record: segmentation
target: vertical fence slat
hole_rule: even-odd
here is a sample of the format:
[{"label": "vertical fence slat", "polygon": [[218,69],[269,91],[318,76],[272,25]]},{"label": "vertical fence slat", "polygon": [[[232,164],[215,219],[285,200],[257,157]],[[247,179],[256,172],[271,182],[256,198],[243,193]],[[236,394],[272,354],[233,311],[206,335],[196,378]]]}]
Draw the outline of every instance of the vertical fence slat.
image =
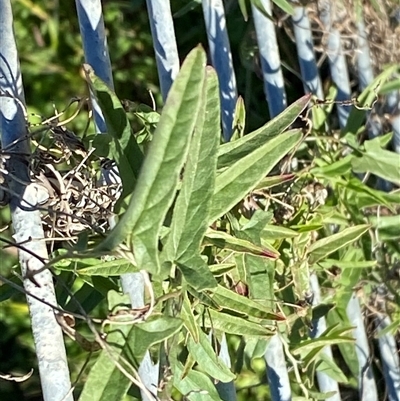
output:
[{"label": "vertical fence slat", "polygon": [[[332,80],[338,90],[336,100],[340,102],[350,100],[351,98],[351,93],[349,77],[347,66],[346,58],[342,48],[340,32],[335,28],[331,10],[332,4],[329,0],[320,1],[319,8],[320,12],[319,16],[324,27],[325,33],[327,40],[326,47]],[[337,106],[339,122],[341,128],[345,127],[350,112],[351,106],[338,104]]]},{"label": "vertical fence slat", "polygon": [[[113,90],[113,81],[111,69],[111,64],[109,56],[101,4],[100,0],[76,0],[76,5],[84,51],[85,58],[85,62],[91,66],[99,77]],[[95,96],[91,96],[95,124],[98,132],[103,133],[107,131],[107,129],[103,115],[94,97]]]},{"label": "vertical fence slat", "polygon": [[310,21],[308,17],[307,10],[305,7],[294,7],[294,14],[292,18],[296,44],[301,73],[305,90],[305,93],[310,93],[315,94],[318,98],[323,99],[323,91],[315,56],[314,45],[312,34]]},{"label": "vertical fence slat", "polygon": [[383,330],[391,324],[390,318],[381,314],[377,314],[375,318],[375,322],[377,329],[379,347],[385,381],[387,388],[389,401],[400,401],[400,367],[399,354],[398,356],[396,341],[393,335],[389,333],[383,333]]},{"label": "vertical fence slat", "polygon": [[[48,257],[41,220],[40,212],[34,208],[38,204],[39,187],[30,182],[28,168],[28,159],[22,154],[29,155],[30,151],[27,128],[25,118],[25,102],[18,56],[13,30],[13,18],[10,0],[1,0],[0,6],[0,129],[2,148],[21,154],[11,158],[7,166],[10,173],[8,180],[9,188],[13,192],[10,203],[14,233],[14,238],[17,243],[22,243],[24,248],[30,252],[18,251],[22,274],[25,278],[27,273],[32,273],[42,268]],[[57,400],[73,401],[66,354],[61,327],[57,323],[52,307],[45,304],[27,295],[27,300],[31,318],[31,323],[41,382],[42,396],[45,401]],[[57,306],[52,276],[49,270],[45,270],[33,276],[32,281],[26,277],[23,283],[26,291],[52,305]]]},{"label": "vertical fence slat", "polygon": [[[296,45],[302,77],[303,79],[306,93],[311,92],[321,99],[324,97],[320,78],[316,61],[310,21],[308,17],[307,9],[303,7],[294,7],[295,12],[292,18],[294,30]],[[317,370],[316,375],[320,391],[327,393],[333,391],[335,394],[327,399],[327,401],[340,401],[341,399],[338,383],[325,373]],[[320,287],[316,273],[312,273],[310,277],[310,287],[313,293],[313,306],[317,306],[321,301]],[[310,334],[312,338],[318,338],[326,329],[326,317],[322,317],[313,323],[314,328]],[[331,347],[327,346],[323,351],[332,361],[333,358]]]},{"label": "vertical fence slat", "polygon": [[[327,401],[341,401],[341,397],[337,381],[332,378],[325,373],[317,370],[316,374],[320,391],[323,392],[330,392],[334,390],[335,394],[325,400]],[[310,277],[310,286],[312,290],[313,294],[313,306],[318,306],[321,302],[321,297],[320,288],[317,275],[314,272]],[[323,332],[327,329],[326,321],[325,316],[313,322],[313,329],[311,333],[311,337],[314,338],[320,337]],[[329,358],[329,359],[333,360],[332,350],[330,346],[326,346],[323,351]]]},{"label": "vertical fence slat", "polygon": [[[286,93],[285,93],[283,76],[281,68],[281,64],[274,23],[268,18],[252,3],[252,11],[260,55],[264,86],[264,90],[268,104],[271,119],[280,113],[286,108],[287,104]],[[260,2],[268,14],[271,15],[272,11],[270,0],[261,0]]]},{"label": "vertical fence slat", "polygon": [[[203,12],[207,35],[211,60],[217,74],[219,83],[223,134],[225,141],[229,141],[232,135],[233,122],[235,109],[237,100],[237,94],[236,79],[233,64],[228,34],[226,26],[225,12],[223,4],[221,0],[203,0],[202,3]],[[227,401],[236,401],[236,393],[234,381],[226,383],[219,382],[216,386],[218,392],[222,400]],[[219,355],[229,368],[231,363],[225,334],[223,334],[220,351]]]},{"label": "vertical fence slat", "polygon": [[[334,19],[331,8],[332,5],[330,1],[322,0],[319,5],[320,15],[327,37],[327,50],[332,80],[337,87],[338,91],[336,100],[341,101],[349,100],[351,97],[351,92],[348,73],[346,58],[342,48],[340,32],[334,26]],[[368,343],[359,301],[354,292],[347,306],[346,311],[349,321],[356,327],[353,331],[353,336],[355,340],[355,346],[359,367],[358,383],[360,398],[366,401],[377,401],[377,390],[371,367],[370,355]],[[345,127],[350,111],[350,106],[338,105],[337,110],[338,110],[339,124],[341,128]]]},{"label": "vertical fence slat", "polygon": [[[370,51],[368,41],[368,36],[366,30],[361,8],[357,6],[355,11],[356,15],[357,39],[358,44],[357,59],[358,78],[360,91],[366,89],[368,85],[372,83],[374,76]],[[372,118],[373,110],[367,112],[367,120],[366,125],[369,139],[371,139],[382,134],[382,125],[380,117]],[[393,185],[389,182],[378,177],[377,176],[376,188],[382,190],[390,191]]]},{"label": "vertical fence slat", "polygon": [[[224,401],[236,401],[237,397],[234,382],[222,383],[224,382],[219,382],[216,384],[216,388],[220,397]],[[229,368],[231,368],[231,362],[226,337],[227,336],[223,335],[220,346],[219,356],[224,364]]]},{"label": "vertical fence slat", "polygon": [[224,8],[222,0],[202,0],[203,11],[207,34],[210,54],[213,65],[217,73],[219,82],[221,103],[223,132],[225,140],[228,141],[232,134],[232,128],[234,112],[237,100],[237,94],[236,79],[234,71],[228,35],[226,28],[226,22]]},{"label": "vertical fence slat", "polygon": [[165,102],[169,90],[175,78],[179,71],[179,59],[171,10],[169,1],[163,0],[146,0],[147,8],[149,16],[151,30],[156,59],[162,97]]},{"label": "vertical fence slat", "polygon": [[[112,89],[114,88],[111,65],[105,32],[101,1],[99,0],[76,0],[76,4],[84,50],[85,60],[94,70],[97,75]],[[144,287],[142,273],[129,273],[121,276],[122,287],[124,292],[129,294],[133,308],[138,308],[144,306]],[[139,367],[138,373],[145,387],[150,390],[154,390],[154,385],[157,389],[158,377],[158,366],[153,366],[149,353],[147,352]],[[92,103],[94,111],[94,116],[96,128],[98,133],[105,133],[107,129],[103,115],[95,99],[91,94]],[[110,170],[102,170],[103,178],[106,182],[120,180],[115,168]],[[143,401],[152,401],[145,392],[141,391]]]},{"label": "vertical fence slat", "polygon": [[371,365],[371,356],[370,356],[368,340],[365,329],[359,301],[355,293],[353,293],[347,306],[346,312],[350,322],[355,328],[353,331],[353,336],[355,340],[355,348],[359,365],[359,376],[358,381],[360,400],[367,401],[378,401],[377,389],[376,386]]},{"label": "vertical fence slat", "polygon": [[[264,90],[268,104],[271,119],[285,109],[287,105],[286,96],[280,58],[274,23],[268,18],[252,3],[252,11],[260,55],[264,86]],[[290,383],[285,356],[281,340],[278,335],[273,335],[269,341],[264,358],[266,362],[268,383],[270,388],[271,398],[274,401],[289,401],[292,399]],[[270,0],[261,0],[261,4],[267,13],[271,16],[272,12]]]}]

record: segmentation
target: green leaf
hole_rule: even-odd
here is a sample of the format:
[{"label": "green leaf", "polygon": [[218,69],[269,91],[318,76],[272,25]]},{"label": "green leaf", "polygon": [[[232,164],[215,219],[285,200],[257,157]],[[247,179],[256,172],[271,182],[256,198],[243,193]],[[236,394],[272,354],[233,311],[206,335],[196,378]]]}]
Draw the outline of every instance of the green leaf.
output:
[{"label": "green leaf", "polygon": [[332,304],[329,304],[321,303],[312,308],[312,320],[314,321],[318,320],[327,315],[327,313],[336,305]]},{"label": "green leaf", "polygon": [[207,336],[204,332],[200,331],[199,334],[200,334],[199,341],[195,342],[190,336],[187,344],[188,350],[192,355],[198,364],[200,369],[215,379],[225,383],[229,382],[235,379],[235,375],[229,369],[218,356],[213,349],[210,341]]},{"label": "green leaf", "polygon": [[269,176],[264,178],[255,186],[254,190],[261,190],[268,189],[275,186],[285,183],[294,179],[295,175],[293,174],[282,174],[284,175],[274,176]]},{"label": "green leaf", "polygon": [[266,300],[272,305],[272,301],[275,297],[274,292],[274,285],[275,263],[265,258],[254,256],[246,253],[243,258],[243,267],[246,273],[246,282],[249,286],[249,293],[252,298]]},{"label": "green leaf", "polygon": [[272,0],[274,3],[286,13],[292,15],[294,14],[294,10],[292,6],[288,1],[284,0]]},{"label": "green leaf", "polygon": [[180,316],[182,319],[186,328],[195,342],[199,342],[199,328],[196,321],[195,317],[193,313],[192,307],[189,300],[187,292],[184,292],[181,312]]},{"label": "green leaf", "polygon": [[[194,260],[199,261],[201,244],[206,231],[211,200],[214,190],[216,173],[217,151],[220,139],[220,114],[218,86],[218,81],[215,71],[210,67],[207,71],[207,77],[204,92],[206,101],[201,104],[194,134],[192,138],[179,196],[176,201],[169,235],[163,253],[166,260],[190,267]],[[202,270],[196,273],[203,276],[203,282],[208,277],[206,288],[211,288],[216,285],[215,279],[205,263],[195,263],[197,270],[203,266]],[[191,278],[186,278],[189,283]]]},{"label": "green leaf", "polygon": [[132,192],[138,178],[140,169],[143,162],[143,155],[131,131],[130,123],[125,111],[120,101],[113,91],[98,77],[94,73],[93,69],[85,63],[83,68],[85,73],[86,79],[102,111],[107,127],[108,133],[112,138],[110,145],[110,152],[109,156],[116,162],[123,185],[123,193],[121,199]]},{"label": "green leaf", "polygon": [[318,167],[312,168],[310,172],[311,174],[321,178],[330,177],[337,177],[346,174],[351,171],[351,162],[355,155],[351,154],[335,162],[326,164]]},{"label": "green leaf", "polygon": [[[123,357],[136,369],[149,347],[163,341],[179,331],[182,325],[182,321],[176,318],[153,316],[143,323],[126,325],[127,324],[113,324],[107,336],[107,342],[110,347],[106,350],[102,350],[94,365],[91,369],[83,390],[79,401],[118,400],[122,399],[129,389],[131,385],[131,381],[120,371],[116,365],[117,361],[121,363],[120,358]],[[115,293],[109,293],[110,309],[115,313],[114,305],[126,303],[127,298]],[[125,363],[121,364],[129,371]]]},{"label": "green leaf", "polygon": [[266,225],[263,230],[262,235],[262,240],[269,241],[273,241],[295,237],[299,235],[299,233],[295,231],[285,227],[281,226],[270,225]]},{"label": "green leaf", "polygon": [[103,243],[98,246],[94,251],[112,251],[126,239],[134,252],[137,265],[140,269],[145,269],[154,274],[159,273],[158,246],[159,234],[166,215],[174,199],[174,195],[178,185],[180,172],[185,161],[200,105],[205,77],[205,71],[206,57],[204,52],[199,46],[188,55],[179,73],[170,90],[150,147],[142,168],[135,190],[130,200],[128,209]]},{"label": "green leaf", "polygon": [[130,349],[134,356],[136,361],[140,362],[143,358],[147,350],[153,345],[163,341],[180,331],[183,324],[182,319],[164,316],[150,316],[145,322],[134,325],[132,328],[128,338]]},{"label": "green leaf", "polygon": [[250,316],[261,319],[284,321],[285,317],[279,313],[275,313],[272,309],[260,303],[246,297],[240,295],[233,291],[219,285],[211,298],[222,308],[236,312],[246,316]]},{"label": "green leaf", "polygon": [[201,372],[190,370],[187,375],[183,377],[183,365],[177,360],[172,363],[173,379],[173,383],[175,388],[190,401],[222,401],[219,396],[215,386],[207,375]]},{"label": "green leaf", "polygon": [[310,257],[310,264],[313,264],[325,258],[330,254],[345,246],[349,245],[355,241],[368,231],[371,225],[364,224],[344,229],[344,230],[338,233],[325,238],[320,239],[311,245],[308,250],[308,253]]},{"label": "green leaf", "polygon": [[316,371],[324,373],[338,382],[347,384],[348,380],[344,373],[330,356],[323,352],[319,354],[320,362],[317,364]]},{"label": "green leaf", "polygon": [[362,152],[362,156],[353,158],[351,163],[354,172],[359,173],[369,172],[375,174],[375,175],[398,185],[400,185],[400,158],[398,154],[381,148],[379,142],[379,138],[375,138],[375,139],[364,142],[365,152]]},{"label": "green leaf", "polygon": [[379,216],[369,216],[368,220],[372,225],[372,226],[378,230],[379,241],[383,241],[400,239],[400,215],[388,216],[383,216],[377,215]]},{"label": "green leaf", "polygon": [[234,115],[232,134],[230,141],[234,141],[239,139],[243,137],[244,136],[244,132],[246,120],[246,113],[245,106],[243,98],[239,95],[236,105]]},{"label": "green leaf", "polygon": [[248,13],[246,4],[246,0],[238,0],[239,6],[244,19],[247,23],[248,19]]},{"label": "green leaf", "polygon": [[220,146],[218,153],[218,169],[225,167],[227,167],[253,152],[265,144],[269,140],[278,136],[292,124],[309,103],[310,97],[309,95],[305,95],[285,109],[282,113],[257,130],[233,142],[226,143]]},{"label": "green leaf", "polygon": [[346,261],[330,259],[325,259],[325,260],[318,262],[317,266],[313,266],[323,270],[328,270],[334,267],[337,267],[341,269],[364,269],[371,268],[377,265],[377,261],[376,260],[372,261],[356,261],[352,260],[350,261]]},{"label": "green leaf", "polygon": [[295,355],[305,354],[311,352],[317,348],[322,348],[326,346],[344,343],[354,343],[354,338],[349,336],[350,337],[342,336],[322,336],[315,339],[306,340],[292,350],[291,353]]},{"label": "green leaf", "polygon": [[400,78],[396,78],[382,85],[380,89],[379,94],[384,95],[386,95],[392,92],[400,89]]},{"label": "green leaf", "polygon": [[348,118],[346,125],[342,131],[343,134],[347,133],[356,134],[358,130],[361,126],[365,118],[367,112],[373,105],[373,104],[377,98],[378,94],[383,83],[387,81],[396,71],[398,68],[397,64],[387,68],[371,82],[365,90],[358,96],[357,101],[357,107],[353,107]]},{"label": "green leaf", "polygon": [[279,252],[270,246],[264,247],[259,246],[255,245],[249,241],[237,238],[232,236],[225,232],[221,231],[216,231],[209,229],[204,239],[204,246],[212,245],[222,249],[228,249],[237,252],[254,254],[255,255],[275,259],[279,257]]},{"label": "green leaf", "polygon": [[176,264],[178,268],[181,272],[186,282],[197,291],[202,291],[206,289],[212,289],[216,287],[217,283],[214,277],[210,271],[208,266],[206,262],[198,255],[194,255],[191,259],[186,261],[183,263],[177,261]]},{"label": "green leaf", "polygon": [[365,184],[356,178],[352,178],[347,181],[338,180],[338,185],[343,186],[346,190],[349,199],[355,198],[357,204],[360,208],[366,205],[372,206],[373,205],[384,205],[391,209],[390,202],[388,202],[386,193],[369,187]]},{"label": "green leaf", "polygon": [[[209,267],[214,276],[220,276],[229,272],[236,267],[234,263],[220,263],[222,264],[218,264],[210,265]],[[0,293],[1,291],[1,286],[0,288]]]},{"label": "green leaf", "polygon": [[238,230],[235,229],[235,233],[238,238],[242,239],[247,240],[256,244],[259,245],[261,244],[261,238],[260,240],[261,233],[264,228],[271,220],[273,216],[272,212],[268,212],[261,210],[256,210],[249,221],[246,223]]},{"label": "green leaf", "polygon": [[271,170],[276,164],[280,160],[298,143],[302,135],[300,131],[296,133],[290,132],[281,134],[281,135],[272,139],[234,163],[217,176],[215,191],[213,196],[209,222],[210,225],[221,216],[229,211],[251,191]]},{"label": "green leaf", "polygon": [[209,309],[204,318],[204,323],[206,327],[211,328],[215,330],[220,330],[226,333],[234,334],[242,336],[246,335],[251,336],[257,336],[268,337],[274,334],[275,327],[271,325],[272,326],[264,326],[260,324],[252,322],[246,319],[235,316],[225,313],[217,312],[211,309]]},{"label": "green leaf", "polygon": [[136,272],[140,271],[134,265],[124,259],[117,259],[109,261],[102,261],[98,259],[88,258],[89,259],[77,260],[72,260],[70,264],[61,266],[55,265],[54,267],[60,270],[66,270],[75,272],[79,275],[94,276],[102,276],[106,277],[113,276],[118,276],[122,274]]}]

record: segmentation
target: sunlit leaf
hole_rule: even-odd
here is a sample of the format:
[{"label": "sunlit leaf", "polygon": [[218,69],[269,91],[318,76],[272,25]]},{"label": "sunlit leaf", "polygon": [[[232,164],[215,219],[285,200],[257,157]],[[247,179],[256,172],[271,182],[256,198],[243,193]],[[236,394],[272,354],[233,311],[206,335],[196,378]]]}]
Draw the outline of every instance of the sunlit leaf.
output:
[{"label": "sunlit leaf", "polygon": [[159,272],[158,247],[159,233],[165,217],[174,199],[174,194],[178,186],[179,176],[186,157],[201,101],[205,75],[205,52],[200,48],[196,48],[188,56],[171,88],[152,142],[145,160],[134,192],[130,200],[128,208],[116,226],[102,243],[94,251],[111,251],[127,239],[128,245],[132,247],[138,267],[154,273]]},{"label": "sunlit leaf", "polygon": [[230,370],[222,361],[218,356],[214,350],[212,346],[210,341],[207,336],[204,332],[200,331],[199,334],[200,334],[199,341],[195,342],[192,337],[189,337],[188,344],[188,350],[192,355],[195,359],[199,366],[201,370],[208,374],[212,377],[220,381],[225,382],[229,382],[235,379],[235,376]]},{"label": "sunlit leaf", "polygon": [[308,252],[310,256],[310,264],[316,263],[324,258],[333,252],[350,244],[354,242],[359,238],[365,233],[367,232],[370,227],[370,225],[365,224],[347,228],[340,232],[319,240],[314,243],[309,247]]}]

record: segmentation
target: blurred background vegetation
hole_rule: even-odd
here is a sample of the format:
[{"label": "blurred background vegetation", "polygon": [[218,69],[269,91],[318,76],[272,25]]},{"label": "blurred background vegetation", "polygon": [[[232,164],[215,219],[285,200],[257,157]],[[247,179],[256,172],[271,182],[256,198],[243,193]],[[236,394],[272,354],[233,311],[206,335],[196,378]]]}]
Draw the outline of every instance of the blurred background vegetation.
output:
[{"label": "blurred background vegetation", "polygon": [[[74,2],[55,0],[13,0],[14,26],[29,114],[34,114],[48,117],[54,115],[54,109],[63,110],[72,98],[87,96],[87,87],[80,70],[84,59],[78,21]],[[103,10],[116,92],[120,98],[151,105],[153,96],[158,108],[162,106],[155,60],[145,0],[103,0]],[[245,21],[236,0],[226,0],[226,10],[228,29],[239,94],[244,97],[247,111],[247,131],[253,130],[266,122],[269,118],[259,66],[255,33],[251,20]],[[0,287],[0,372],[24,375],[36,365],[27,307],[24,293],[10,297],[4,289]],[[200,43],[207,49],[207,41],[200,3],[183,0],[171,0],[177,40],[181,61],[194,46]],[[284,22],[278,12],[275,17],[289,104],[303,95],[303,86],[300,80],[295,48],[288,26],[291,22]],[[40,386],[36,370],[34,378],[24,383],[2,382],[0,392],[2,401],[14,400],[17,396],[22,400],[41,400]],[[74,381],[85,362],[86,355],[71,341],[67,340],[68,354]],[[264,363],[255,361],[254,371],[244,375],[240,385],[244,390],[239,392],[240,399],[248,398],[246,387],[257,381],[261,383],[264,379]],[[17,263],[16,251],[8,248],[1,257],[1,274],[10,277],[10,273]],[[68,128],[81,135],[87,122],[87,114],[83,113],[69,124]],[[5,228],[1,236],[10,238],[12,233],[9,228],[10,216],[8,209],[1,209],[0,228]],[[321,73],[325,83],[330,85],[325,61],[321,66]],[[264,399],[264,386],[260,386],[256,396],[259,401]],[[30,117],[34,123],[41,120],[36,117]],[[187,7],[190,2],[194,7]]]}]

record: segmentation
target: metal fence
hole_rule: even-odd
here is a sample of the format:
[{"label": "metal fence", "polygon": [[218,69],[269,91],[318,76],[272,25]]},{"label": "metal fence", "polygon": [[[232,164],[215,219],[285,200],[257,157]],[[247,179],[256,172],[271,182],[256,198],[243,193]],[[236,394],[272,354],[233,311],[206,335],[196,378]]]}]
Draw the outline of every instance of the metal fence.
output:
[{"label": "metal fence", "polygon": [[[61,329],[53,314],[57,307],[52,278],[48,269],[35,275],[35,281],[25,278],[24,285],[28,301],[44,399],[73,401],[71,383]],[[13,20],[10,0],[0,0],[0,127],[2,148],[25,154],[29,153],[26,122],[24,93],[16,43],[13,32]],[[27,245],[19,253],[22,274],[41,269],[48,256],[44,242],[30,240],[43,238],[40,213],[36,208],[39,194],[34,184],[30,182],[27,166],[23,159],[15,157],[10,160],[8,168],[15,178],[10,185],[12,217],[16,241]],[[235,108],[238,97],[223,4],[222,0],[203,0],[202,5],[207,34],[210,59],[218,74],[222,111],[223,135],[226,142],[230,139]],[[271,18],[273,4],[267,0],[252,3],[251,8],[258,43],[265,94],[271,118],[287,108],[287,102],[275,26]],[[179,70],[179,61],[172,16],[169,2],[165,0],[147,0],[147,4],[162,95],[164,101]],[[352,96],[345,52],[342,48],[341,34],[336,26],[333,0],[320,0],[318,6],[319,18],[324,32],[331,79],[337,89],[337,106],[339,125],[345,127],[350,112]],[[86,63],[93,67],[95,73],[113,89],[113,81],[100,0],[75,0],[77,9]],[[307,8],[292,2],[294,10],[291,20],[305,93],[312,93],[323,101],[323,92],[313,42],[313,34]],[[371,355],[358,298],[353,294],[347,309],[348,317],[354,326],[354,336],[359,367],[358,387],[360,400],[378,401],[376,383],[370,365]],[[272,400],[292,400],[291,388],[283,346],[278,336],[273,336],[265,352],[266,372]],[[378,339],[389,401],[400,400],[400,367],[394,337],[386,332]],[[358,47],[355,51],[360,91],[366,88],[374,78],[362,14],[357,21]],[[130,295],[133,309],[144,306],[144,282],[139,272],[121,276],[124,291]],[[142,391],[142,400],[153,400],[154,384],[158,382],[159,365],[154,366],[148,353],[138,372],[148,391]],[[395,91],[387,97],[388,107],[392,114],[393,148],[400,153],[400,127],[399,92]],[[330,393],[328,401],[341,400],[338,384],[326,374],[317,372],[319,391]],[[218,384],[221,400],[236,400],[234,383]],[[93,96],[94,120],[98,134],[106,131],[104,118]],[[314,274],[311,279],[311,286],[315,295],[314,304],[320,302],[318,279]],[[378,316],[375,321],[378,332],[389,325],[388,317]],[[320,318],[312,335],[318,337],[326,328],[325,320]],[[380,128],[371,120],[368,126],[371,138],[379,134]],[[220,355],[230,365],[227,343],[223,340]],[[328,346],[324,352],[332,359],[332,352]],[[21,207],[20,199],[32,209]]]}]

